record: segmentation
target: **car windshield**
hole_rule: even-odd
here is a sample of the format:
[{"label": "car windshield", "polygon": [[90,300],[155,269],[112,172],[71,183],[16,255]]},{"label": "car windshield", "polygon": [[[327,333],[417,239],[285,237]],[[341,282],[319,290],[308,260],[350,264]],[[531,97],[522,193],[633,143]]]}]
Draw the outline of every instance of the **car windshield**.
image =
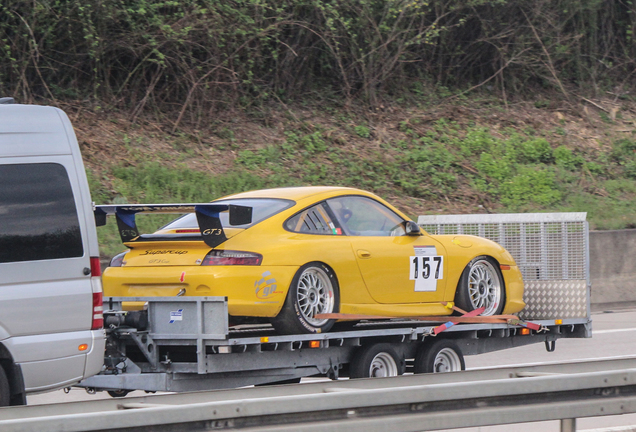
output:
[{"label": "car windshield", "polygon": [[[245,229],[262,221],[294,205],[296,203],[290,200],[266,198],[248,198],[244,199],[224,200],[212,202],[215,204],[231,204],[249,207],[252,207],[252,221],[250,224],[236,225],[230,225],[229,220],[229,212],[224,212],[220,213],[220,219],[223,227],[241,228]],[[179,218],[160,229],[164,230],[168,230],[190,228],[197,228],[198,224],[195,213],[190,213]]]}]

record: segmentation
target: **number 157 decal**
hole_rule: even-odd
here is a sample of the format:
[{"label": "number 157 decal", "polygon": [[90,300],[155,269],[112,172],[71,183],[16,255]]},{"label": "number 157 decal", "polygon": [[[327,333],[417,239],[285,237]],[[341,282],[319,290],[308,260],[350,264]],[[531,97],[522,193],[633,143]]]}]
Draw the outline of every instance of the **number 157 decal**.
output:
[{"label": "number 157 decal", "polygon": [[436,291],[437,285],[437,280],[443,279],[443,256],[412,256],[410,259],[410,280],[415,280],[415,285],[414,289],[416,292],[421,291]]}]

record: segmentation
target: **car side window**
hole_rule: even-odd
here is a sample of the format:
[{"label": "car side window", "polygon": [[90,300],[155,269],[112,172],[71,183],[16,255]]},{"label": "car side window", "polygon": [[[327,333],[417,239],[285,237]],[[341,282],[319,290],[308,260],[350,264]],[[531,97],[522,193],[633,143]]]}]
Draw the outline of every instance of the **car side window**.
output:
[{"label": "car side window", "polygon": [[20,164],[0,165],[0,182],[3,186],[0,190],[0,263],[43,260],[83,256],[83,246],[75,201],[66,169],[62,165],[55,163],[43,163],[39,164]]},{"label": "car side window", "polygon": [[342,234],[341,229],[335,225],[324,203],[320,203],[303,211],[287,220],[285,227],[288,231],[303,233],[329,235],[338,235]]},{"label": "car side window", "polygon": [[403,223],[403,219],[393,211],[384,205],[370,198],[359,196],[346,196],[328,199],[327,202],[343,228],[345,228],[346,234],[357,236],[400,236],[405,234]]}]

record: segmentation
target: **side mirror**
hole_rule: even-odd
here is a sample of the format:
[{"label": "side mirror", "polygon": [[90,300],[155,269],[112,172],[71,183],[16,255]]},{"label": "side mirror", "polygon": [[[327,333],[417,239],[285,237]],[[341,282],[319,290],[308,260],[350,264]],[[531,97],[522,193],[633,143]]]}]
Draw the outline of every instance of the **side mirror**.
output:
[{"label": "side mirror", "polygon": [[421,235],[421,231],[420,228],[415,222],[411,221],[406,221],[405,224],[405,234],[408,236],[417,236]]}]

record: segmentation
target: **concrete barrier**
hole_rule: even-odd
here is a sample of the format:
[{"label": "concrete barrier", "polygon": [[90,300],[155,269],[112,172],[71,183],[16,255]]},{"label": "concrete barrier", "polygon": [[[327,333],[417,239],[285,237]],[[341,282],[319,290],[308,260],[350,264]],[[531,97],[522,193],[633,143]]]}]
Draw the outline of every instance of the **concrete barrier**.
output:
[{"label": "concrete barrier", "polygon": [[590,231],[590,275],[592,288],[591,301],[597,308],[604,304],[609,307],[636,301],[636,229],[625,229],[627,230],[595,231]]}]

